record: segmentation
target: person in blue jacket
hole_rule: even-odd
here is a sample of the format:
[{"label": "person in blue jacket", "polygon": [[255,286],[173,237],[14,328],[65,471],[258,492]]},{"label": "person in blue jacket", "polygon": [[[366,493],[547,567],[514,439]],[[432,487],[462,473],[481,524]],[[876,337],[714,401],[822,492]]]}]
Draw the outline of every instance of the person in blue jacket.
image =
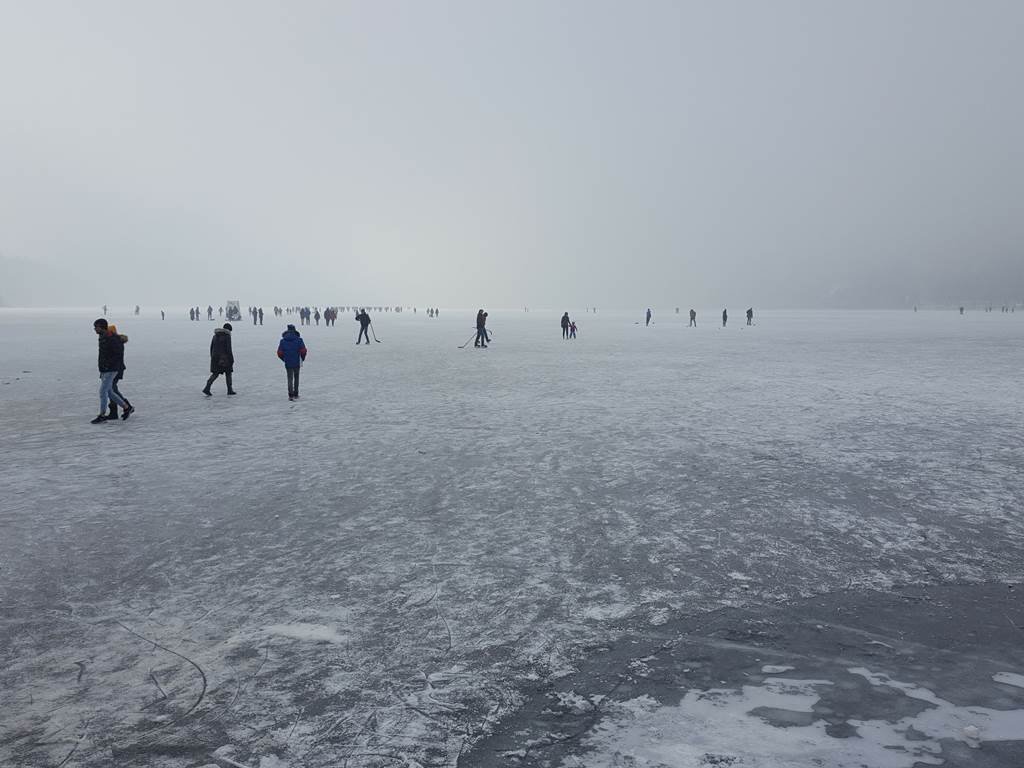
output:
[{"label": "person in blue jacket", "polygon": [[307,350],[301,337],[293,324],[289,324],[280,341],[277,351],[277,355],[284,363],[286,370],[288,386],[289,400],[293,401],[299,398],[299,375],[301,366],[307,355]]}]

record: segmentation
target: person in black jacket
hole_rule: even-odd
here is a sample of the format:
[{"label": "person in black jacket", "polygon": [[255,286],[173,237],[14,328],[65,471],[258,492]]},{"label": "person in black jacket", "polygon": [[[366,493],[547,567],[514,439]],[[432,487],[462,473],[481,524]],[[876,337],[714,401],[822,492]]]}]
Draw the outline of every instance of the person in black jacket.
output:
[{"label": "person in black jacket", "polygon": [[94,323],[94,330],[98,337],[98,366],[100,378],[99,396],[100,400],[100,413],[90,423],[97,424],[110,420],[107,414],[108,403],[111,399],[123,408],[122,419],[127,419],[135,409],[119,395],[112,391],[115,379],[124,367],[124,344],[119,335],[110,331],[107,320],[99,317]]},{"label": "person in black jacket", "polygon": [[223,327],[215,330],[210,346],[210,356],[211,360],[210,367],[211,374],[203,390],[203,395],[212,396],[211,387],[220,374],[225,374],[228,395],[235,395],[232,384],[233,363],[234,361],[231,342],[231,333],[233,329],[231,323],[225,323]]},{"label": "person in black jacket", "polygon": [[569,314],[566,310],[561,319],[562,336],[563,340],[569,338],[570,322]]},{"label": "person in black jacket", "polygon": [[357,340],[357,345],[361,343],[362,339],[365,337],[367,346],[370,340],[368,332],[371,320],[365,309],[360,309],[359,313],[356,313],[355,320],[360,323],[360,329],[359,336]]},{"label": "person in black jacket", "polygon": [[486,328],[486,321],[488,313],[484,312],[484,309],[479,309],[476,319],[476,326],[477,332],[473,347],[486,348],[488,339]]}]

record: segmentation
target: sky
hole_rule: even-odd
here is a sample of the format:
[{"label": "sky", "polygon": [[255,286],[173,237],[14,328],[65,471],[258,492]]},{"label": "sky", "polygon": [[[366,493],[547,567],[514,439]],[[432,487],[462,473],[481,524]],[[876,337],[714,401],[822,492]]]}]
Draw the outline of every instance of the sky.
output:
[{"label": "sky", "polygon": [[189,304],[379,303],[444,307],[603,306],[883,307],[935,303],[1024,301],[1024,98],[1024,2],[996,0],[609,2],[594,0],[287,2],[236,0],[159,2],[0,0],[0,300],[8,305]]}]

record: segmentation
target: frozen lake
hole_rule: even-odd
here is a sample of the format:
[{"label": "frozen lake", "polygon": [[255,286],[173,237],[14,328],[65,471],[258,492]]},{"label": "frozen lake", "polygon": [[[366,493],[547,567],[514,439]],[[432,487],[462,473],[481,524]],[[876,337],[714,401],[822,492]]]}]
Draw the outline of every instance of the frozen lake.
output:
[{"label": "frozen lake", "polygon": [[[1024,572],[1023,313],[887,312],[758,312],[756,327],[744,327],[739,307],[723,331],[718,312],[701,311],[696,329],[686,328],[685,308],[644,328],[641,313],[575,314],[580,338],[562,342],[557,312],[491,311],[493,343],[487,350],[457,349],[473,332],[473,312],[372,314],[380,344],[355,346],[357,325],[343,313],[336,328],[302,328],[309,351],[299,402],[290,403],[275,345],[287,320],[234,324],[235,396],[203,397],[213,322],[188,322],[187,311],[108,316],[129,339],[122,390],[139,410],[127,422],[89,425],[98,408],[94,312],[0,310],[0,408],[0,766],[318,767],[501,765],[601,766],[798,765],[792,751],[811,737],[826,765],[959,765],[959,746],[990,767],[1024,763],[1024,613],[1017,588]],[[868,719],[820,716],[825,661],[857,655],[842,643],[819,640],[828,619],[809,618],[813,637],[729,642],[772,650],[755,664],[794,667],[748,684],[724,677],[677,685],[675,702],[615,685],[616,706],[554,690],[595,680],[599,658],[623,681],[644,679],[644,647],[709,633],[704,617],[732,616],[745,627],[810,614],[809,601],[842,599],[853,618],[835,625],[863,632],[877,594],[907,596],[905,609],[952,617],[957,656],[927,663],[963,671],[974,683],[943,679],[923,661],[942,629],[924,631],[904,653],[907,628],[876,620],[869,640],[884,654],[838,667],[866,691],[884,688],[914,704],[930,752]],[[577,732],[538,734],[508,724],[546,699],[586,716]],[[803,714],[792,723],[752,717],[767,733],[736,742],[749,712],[762,708]],[[720,688],[721,708],[708,710],[698,693]],[[851,752],[854,733],[882,751]]]}]

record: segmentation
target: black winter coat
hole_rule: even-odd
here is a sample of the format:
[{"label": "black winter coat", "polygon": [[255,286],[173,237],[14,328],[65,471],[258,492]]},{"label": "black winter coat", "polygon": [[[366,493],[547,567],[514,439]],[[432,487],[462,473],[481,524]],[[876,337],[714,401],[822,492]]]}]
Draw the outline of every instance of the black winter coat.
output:
[{"label": "black winter coat", "polygon": [[98,335],[98,368],[100,373],[115,371],[121,372],[124,368],[124,344],[120,335],[108,332]]},{"label": "black winter coat", "polygon": [[223,328],[217,328],[214,332],[210,347],[210,354],[211,358],[210,371],[215,374],[233,373],[233,356],[231,342],[231,332]]}]

